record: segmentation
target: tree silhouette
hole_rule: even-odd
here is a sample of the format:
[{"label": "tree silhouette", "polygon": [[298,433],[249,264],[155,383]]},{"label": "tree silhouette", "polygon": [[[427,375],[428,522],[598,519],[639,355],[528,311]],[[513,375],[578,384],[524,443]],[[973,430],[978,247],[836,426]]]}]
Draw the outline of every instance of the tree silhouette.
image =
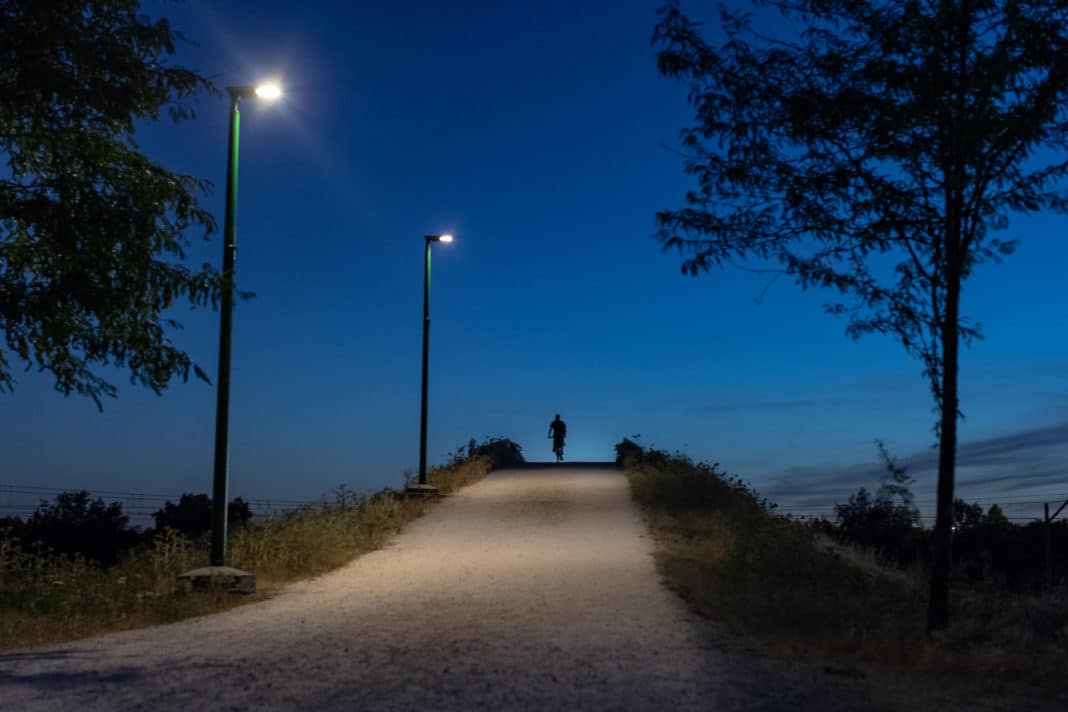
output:
[{"label": "tree silhouette", "polygon": [[993,527],[999,528],[1008,526],[1009,522],[1001,507],[996,504],[992,504],[984,518],[985,523]]},{"label": "tree silhouette", "polygon": [[863,486],[844,504],[835,505],[836,520],[840,535],[852,542],[878,550],[882,555],[896,559],[898,564],[909,564],[916,555],[916,544],[915,527],[920,523],[920,513],[914,502],[914,496],[910,488],[912,480],[904,466],[899,465],[890,454],[881,440],[875,440],[886,470],[879,488],[873,498]]},{"label": "tree silhouette", "polygon": [[114,502],[109,505],[100,498],[92,499],[87,491],[58,493],[52,502],[42,500],[38,508],[22,527],[20,532],[24,545],[29,546],[36,542],[40,542],[57,552],[70,555],[78,554],[107,566],[116,563],[122,554],[139,542],[138,533],[128,527],[128,518],[122,511],[121,504]]},{"label": "tree silhouette", "polygon": [[975,503],[970,504],[961,499],[957,498],[954,503],[954,523],[955,531],[959,531],[976,528],[984,524],[985,520],[982,508],[979,504]]},{"label": "tree silhouette", "polygon": [[696,125],[681,132],[687,172],[697,181],[683,208],[657,214],[662,244],[689,253],[682,270],[691,275],[741,259],[784,271],[803,287],[831,287],[848,299],[825,308],[849,318],[847,332],[855,338],[870,332],[890,334],[921,362],[935,402],[939,453],[937,506],[927,624],[931,630],[947,625],[958,403],[958,350],[981,332],[960,310],[961,286],[978,264],[1012,253],[1015,243],[1002,237],[1012,214],[1051,210],[1066,213],[1066,195],[1061,186],[1068,164],[1059,157],[1049,161],[1039,148],[1068,149],[1068,6],[1041,0],[765,0],[752,5],[780,12],[790,30],[770,35],[755,28],[752,13],[721,10],[725,41],[712,47],[674,1],[664,5],[654,36],[660,73],[688,81]]},{"label": "tree silhouette", "polygon": [[174,376],[205,375],[167,336],[165,329],[181,326],[164,314],[174,301],[186,298],[194,307],[216,303],[221,277],[207,265],[194,272],[182,264],[189,229],[210,236],[215,220],[197,201],[207,186],[197,178],[168,171],[137,149],[135,123],[158,120],[165,110],[176,122],[194,116],[188,100],[202,90],[215,91],[204,77],[168,62],[179,37],[164,19],[153,20],[140,12],[138,0],[0,0],[0,152],[7,166],[0,174],[0,328],[6,341],[0,347],[0,390],[14,388],[10,358],[53,375],[57,391],[86,395],[102,408],[102,397],[116,395],[116,389],[93,368],[112,364],[129,368],[131,381],[161,392]]},{"label": "tree silhouette", "polygon": [[[169,527],[192,539],[198,538],[211,529],[212,525],[211,513],[212,509],[212,500],[205,494],[184,493],[177,504],[167,501],[162,508],[153,514],[156,529],[160,530]],[[228,526],[232,528],[243,525],[251,520],[251,511],[247,502],[239,497],[229,502],[227,511]]]},{"label": "tree silhouette", "polygon": [[898,565],[910,563],[915,552],[906,549],[913,539],[913,515],[908,508],[877,496],[873,496],[863,487],[850,497],[847,504],[835,504],[835,515],[839,535],[849,541],[877,551],[884,557],[894,560]]}]

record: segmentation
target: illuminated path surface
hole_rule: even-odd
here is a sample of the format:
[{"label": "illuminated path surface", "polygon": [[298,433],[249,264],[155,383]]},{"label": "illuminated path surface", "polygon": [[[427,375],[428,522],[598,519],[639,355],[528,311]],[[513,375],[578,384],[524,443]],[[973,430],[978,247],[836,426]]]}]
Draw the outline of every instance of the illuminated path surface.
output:
[{"label": "illuminated path surface", "polygon": [[0,656],[0,709],[232,709],[473,710],[661,709],[665,710],[842,709],[833,692],[724,648],[658,579],[651,554],[653,546],[622,476],[614,468],[562,466],[501,471],[447,499],[409,527],[385,549],[360,558],[337,572],[291,586],[273,599],[209,617]]}]

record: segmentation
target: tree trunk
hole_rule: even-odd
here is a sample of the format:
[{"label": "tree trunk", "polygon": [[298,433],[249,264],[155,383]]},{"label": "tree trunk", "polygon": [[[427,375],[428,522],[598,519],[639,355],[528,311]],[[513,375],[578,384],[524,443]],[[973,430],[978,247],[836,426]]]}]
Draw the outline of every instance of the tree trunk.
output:
[{"label": "tree trunk", "polygon": [[[932,545],[932,561],[927,623],[928,633],[945,627],[949,624],[949,589],[952,555],[952,529],[954,521],[954,487],[957,421],[959,409],[958,395],[959,307],[965,246],[963,242],[965,186],[967,182],[961,124],[968,112],[965,88],[968,84],[968,41],[970,21],[968,8],[951,5],[950,12],[958,15],[958,32],[950,41],[955,44],[949,69],[955,94],[952,111],[945,125],[948,152],[944,178],[946,209],[942,247],[944,251],[945,307],[941,325],[941,401],[936,519]],[[937,319],[937,300],[933,305]]]},{"label": "tree trunk", "polygon": [[956,431],[959,406],[958,397],[959,304],[961,281],[951,253],[947,287],[944,322],[942,326],[942,386],[936,519],[932,547],[933,559],[931,573],[927,626],[928,632],[946,627],[949,620],[949,585],[951,562],[954,491]]}]

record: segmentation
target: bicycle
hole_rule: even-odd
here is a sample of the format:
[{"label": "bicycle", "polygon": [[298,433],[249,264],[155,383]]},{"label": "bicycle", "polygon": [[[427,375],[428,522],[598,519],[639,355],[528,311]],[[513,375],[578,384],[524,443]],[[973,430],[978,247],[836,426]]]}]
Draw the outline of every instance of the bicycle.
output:
[{"label": "bicycle", "polygon": [[556,456],[556,462],[562,462],[564,458],[563,456],[564,450],[564,442],[562,438],[558,439],[554,439],[553,447],[553,451]]}]

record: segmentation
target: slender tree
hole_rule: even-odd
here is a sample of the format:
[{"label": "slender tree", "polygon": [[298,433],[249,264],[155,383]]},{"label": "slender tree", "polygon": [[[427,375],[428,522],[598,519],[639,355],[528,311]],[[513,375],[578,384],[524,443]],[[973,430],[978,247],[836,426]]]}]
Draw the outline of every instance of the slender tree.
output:
[{"label": "slender tree", "polygon": [[[681,134],[687,173],[697,180],[682,208],[657,214],[663,247],[684,251],[683,273],[695,274],[734,261],[754,261],[791,274],[802,287],[834,287],[843,299],[825,308],[848,317],[847,332],[855,338],[872,331],[892,335],[921,361],[935,401],[939,453],[938,494],[927,628],[947,625],[958,405],[958,350],[981,331],[960,312],[961,286],[977,264],[1012,253],[1015,242],[1005,237],[1011,214],[1067,210],[1063,179],[1068,168],[1068,2],[1045,0],[757,0],[749,13],[720,9],[723,39],[713,45],[674,0],[663,7],[653,38],[661,74],[688,81],[696,124]],[[781,18],[770,29],[757,19]]]},{"label": "slender tree", "polygon": [[201,91],[215,92],[208,81],[197,73],[170,63],[178,37],[167,21],[142,15],[138,0],[0,0],[0,153],[6,164],[0,179],[0,390],[14,389],[13,365],[52,373],[57,391],[87,395],[100,407],[102,397],[115,395],[117,389],[100,374],[100,366],[128,367],[132,381],[160,392],[175,375],[206,377],[168,337],[165,329],[181,326],[164,314],[173,301],[184,298],[196,306],[213,305],[219,294],[220,276],[207,265],[195,272],[183,264],[187,230],[209,235],[214,230],[214,218],[197,202],[207,185],[193,177],[168,171],[139,150],[134,136],[137,122],[157,121],[164,112],[176,121],[193,117],[189,101]]}]

